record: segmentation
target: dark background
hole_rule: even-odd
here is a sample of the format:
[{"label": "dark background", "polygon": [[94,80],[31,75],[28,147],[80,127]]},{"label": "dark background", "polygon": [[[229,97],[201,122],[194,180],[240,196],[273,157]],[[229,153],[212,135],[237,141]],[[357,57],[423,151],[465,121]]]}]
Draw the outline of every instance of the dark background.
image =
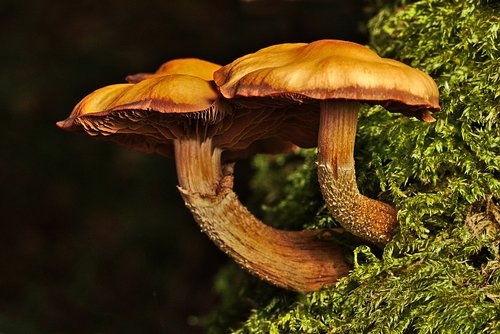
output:
[{"label": "dark background", "polygon": [[[0,42],[2,65],[0,72],[0,115],[1,127],[0,154],[0,333],[201,333],[201,329],[189,324],[189,317],[206,315],[218,301],[212,290],[213,275],[227,259],[199,230],[188,214],[175,188],[176,182],[174,162],[159,156],[130,152],[112,143],[95,140],[84,135],[62,132],[54,123],[67,117],[76,103],[85,95],[102,86],[120,82],[128,74],[155,70],[162,63],[173,58],[200,57],[223,65],[242,55],[272,44],[287,42],[307,42],[328,37],[366,43],[366,36],[362,29],[367,15],[362,9],[363,0],[286,1],[190,0],[88,0],[78,1],[2,0],[0,8]],[[249,164],[244,162],[237,165],[238,190],[244,202],[248,194],[246,181],[252,176]]]}]

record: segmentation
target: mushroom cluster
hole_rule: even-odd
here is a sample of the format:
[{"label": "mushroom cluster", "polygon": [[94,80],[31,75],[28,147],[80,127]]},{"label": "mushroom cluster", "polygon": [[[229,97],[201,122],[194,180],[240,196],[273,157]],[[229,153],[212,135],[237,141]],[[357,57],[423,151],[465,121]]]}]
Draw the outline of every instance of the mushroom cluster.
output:
[{"label": "mushroom cluster", "polygon": [[379,246],[389,241],[396,222],[396,210],[389,205],[364,197],[357,189],[354,172],[353,148],[359,102],[378,103],[389,109],[427,121],[433,120],[428,110],[439,110],[436,85],[426,74],[395,61],[381,58],[367,48],[354,43],[332,40],[325,40],[306,44],[301,43],[276,45],[242,57],[223,67],[213,63],[193,58],[172,60],[164,64],[154,73],[140,73],[126,77],[128,83],[115,84],[97,90],[80,101],[66,120],[56,123],[61,128],[115,141],[132,149],[163,154],[175,158],[180,193],[196,221],[217,246],[250,272],[275,285],[300,292],[313,291],[335,282],[350,271],[342,248],[325,235],[340,233],[342,229],[329,230],[285,231],[273,228],[256,219],[241,203],[232,189],[234,162],[258,153],[275,154],[289,152],[297,147],[318,147],[318,173],[322,191],[331,213],[346,230]]}]

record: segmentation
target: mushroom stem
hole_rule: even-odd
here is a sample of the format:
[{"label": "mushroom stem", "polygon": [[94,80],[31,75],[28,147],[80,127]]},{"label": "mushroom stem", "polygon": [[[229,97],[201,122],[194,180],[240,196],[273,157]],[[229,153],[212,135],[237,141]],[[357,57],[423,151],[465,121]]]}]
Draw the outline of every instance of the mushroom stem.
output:
[{"label": "mushroom stem", "polygon": [[346,230],[357,236],[381,246],[385,245],[392,237],[393,230],[397,224],[397,213],[396,209],[385,203],[371,199],[359,193],[356,182],[353,152],[354,148],[356,129],[359,107],[359,103],[352,101],[326,100],[321,102],[320,121],[318,143],[318,176],[323,196],[332,215]]},{"label": "mushroom stem", "polygon": [[187,189],[193,192],[211,195],[215,195],[218,184],[222,176],[221,161],[221,155],[222,151],[218,148],[212,148],[212,141],[210,137],[204,140],[197,138],[186,138],[174,140],[175,157],[177,174],[180,187]]},{"label": "mushroom stem", "polygon": [[342,248],[327,236],[339,231],[283,231],[267,226],[253,216],[241,203],[232,189],[232,165],[220,166],[220,149],[211,147],[211,140],[179,139],[175,141],[175,151],[180,185],[179,190],[188,208],[201,228],[219,248],[229,255],[240,265],[253,274],[279,287],[302,292],[314,291],[326,285],[330,285],[348,273],[349,268],[345,261]]}]

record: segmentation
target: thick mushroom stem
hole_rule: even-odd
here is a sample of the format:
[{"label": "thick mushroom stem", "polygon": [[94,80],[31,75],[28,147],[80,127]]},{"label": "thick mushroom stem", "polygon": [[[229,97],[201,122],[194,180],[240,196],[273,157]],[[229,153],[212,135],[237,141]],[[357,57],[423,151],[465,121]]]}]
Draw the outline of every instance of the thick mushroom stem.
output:
[{"label": "thick mushroom stem", "polygon": [[397,224],[397,213],[396,209],[385,203],[371,199],[360,194],[356,183],[354,161],[353,155],[357,122],[359,107],[359,103],[352,101],[328,100],[321,102],[320,122],[318,142],[318,176],[322,193],[326,203],[333,217],[348,231],[357,236],[381,246],[385,245],[392,237],[393,230]]},{"label": "thick mushroom stem", "polygon": [[176,167],[180,188],[188,189],[193,192],[209,195],[215,195],[219,182],[222,177],[221,158],[222,151],[218,148],[213,148],[211,137],[203,140],[196,136],[174,140],[174,144]]},{"label": "thick mushroom stem", "polygon": [[[188,208],[201,228],[215,243],[218,247],[230,256],[239,264],[253,274],[277,286],[301,292],[314,291],[326,285],[331,285],[348,273],[349,268],[345,261],[344,255],[341,247],[328,237],[333,231],[281,231],[267,226],[253,216],[241,203],[232,189],[231,166],[224,166],[221,170],[220,157],[220,149],[211,147],[211,139],[197,140],[175,140],[175,152],[180,186],[179,190]],[[212,171],[218,169],[219,173]]]}]

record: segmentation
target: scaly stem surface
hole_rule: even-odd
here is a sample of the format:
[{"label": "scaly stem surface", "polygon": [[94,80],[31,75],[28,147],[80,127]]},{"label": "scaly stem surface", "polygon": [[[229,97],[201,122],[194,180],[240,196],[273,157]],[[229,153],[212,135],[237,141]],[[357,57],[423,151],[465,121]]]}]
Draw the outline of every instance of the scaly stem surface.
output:
[{"label": "scaly stem surface", "polygon": [[397,223],[397,211],[389,205],[369,198],[359,193],[356,182],[353,152],[354,148],[356,129],[359,107],[359,103],[350,101],[342,101],[329,100],[321,102],[320,121],[318,143],[318,176],[323,196],[332,215],[346,230],[357,236],[381,246],[385,245],[391,238],[393,230]]},{"label": "scaly stem surface", "polygon": [[[210,138],[203,140],[192,138],[188,139],[176,139],[175,144],[175,152],[180,186],[179,189],[186,205],[203,231],[214,241],[217,246],[250,272],[267,281],[280,287],[302,292],[313,291],[336,282],[339,278],[345,276],[349,269],[340,246],[330,239],[319,237],[323,231],[282,231],[267,226],[253,216],[241,203],[232,189],[232,172],[228,166],[221,168],[220,157],[220,150],[212,147]],[[336,231],[326,231],[325,236]]]}]

